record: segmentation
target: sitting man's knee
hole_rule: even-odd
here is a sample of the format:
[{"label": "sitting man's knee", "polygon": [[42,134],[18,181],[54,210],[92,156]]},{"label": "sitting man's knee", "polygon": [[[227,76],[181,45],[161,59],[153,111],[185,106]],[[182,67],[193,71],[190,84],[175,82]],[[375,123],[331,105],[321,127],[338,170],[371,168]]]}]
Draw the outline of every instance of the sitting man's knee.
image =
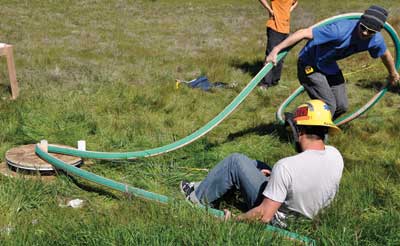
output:
[{"label": "sitting man's knee", "polygon": [[248,160],[250,160],[246,155],[238,153],[233,153],[228,157],[230,161],[228,162],[232,165],[236,165],[239,166],[245,164],[247,164]]},{"label": "sitting man's knee", "polygon": [[243,158],[247,158],[248,157],[243,154],[239,153],[234,153],[229,156],[229,158],[233,161],[239,161],[245,159]]}]

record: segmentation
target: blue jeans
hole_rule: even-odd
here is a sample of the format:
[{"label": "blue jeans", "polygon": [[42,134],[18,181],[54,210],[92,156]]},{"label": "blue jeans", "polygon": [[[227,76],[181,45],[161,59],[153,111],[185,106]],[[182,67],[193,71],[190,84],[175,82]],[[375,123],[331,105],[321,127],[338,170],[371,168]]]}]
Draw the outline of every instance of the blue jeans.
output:
[{"label": "blue jeans", "polygon": [[262,193],[267,185],[268,179],[260,170],[263,169],[272,169],[266,164],[256,160],[252,160],[242,154],[232,154],[217,164],[217,166],[211,170],[207,176],[195,189],[191,196],[191,200],[194,202],[199,202],[205,205],[210,204],[219,199],[230,190],[234,188],[240,190],[241,194],[244,198],[249,209],[254,207],[260,204],[263,197]]}]

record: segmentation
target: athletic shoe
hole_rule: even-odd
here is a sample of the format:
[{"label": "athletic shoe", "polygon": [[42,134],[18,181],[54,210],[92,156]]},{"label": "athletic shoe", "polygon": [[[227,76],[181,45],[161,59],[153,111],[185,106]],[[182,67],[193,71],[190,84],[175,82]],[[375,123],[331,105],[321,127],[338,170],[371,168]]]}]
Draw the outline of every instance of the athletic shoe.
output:
[{"label": "athletic shoe", "polygon": [[268,90],[269,86],[270,88],[271,86],[272,85],[261,83],[258,84],[258,89],[262,91],[264,91]]},{"label": "athletic shoe", "polygon": [[192,182],[186,181],[188,180],[184,180],[180,182],[180,189],[181,191],[184,195],[187,200],[189,200],[190,193],[191,194],[194,190],[194,183]]}]

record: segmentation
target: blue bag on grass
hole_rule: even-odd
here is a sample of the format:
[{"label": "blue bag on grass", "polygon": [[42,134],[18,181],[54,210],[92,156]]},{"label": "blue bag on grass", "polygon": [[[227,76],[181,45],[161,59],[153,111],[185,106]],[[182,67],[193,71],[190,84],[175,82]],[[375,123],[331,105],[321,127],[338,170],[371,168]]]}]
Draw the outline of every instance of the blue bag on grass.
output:
[{"label": "blue bag on grass", "polygon": [[184,83],[188,85],[189,87],[194,88],[199,88],[205,91],[209,91],[211,88],[215,87],[219,88],[223,87],[227,87],[227,84],[222,82],[218,82],[214,83],[210,82],[206,76],[201,76],[197,78],[190,81],[185,81],[177,80],[176,88],[179,88],[179,84],[182,83]]},{"label": "blue bag on grass", "polygon": [[199,88],[205,91],[208,91],[212,86],[212,85],[206,76],[201,76],[187,83],[189,87],[194,88]]}]

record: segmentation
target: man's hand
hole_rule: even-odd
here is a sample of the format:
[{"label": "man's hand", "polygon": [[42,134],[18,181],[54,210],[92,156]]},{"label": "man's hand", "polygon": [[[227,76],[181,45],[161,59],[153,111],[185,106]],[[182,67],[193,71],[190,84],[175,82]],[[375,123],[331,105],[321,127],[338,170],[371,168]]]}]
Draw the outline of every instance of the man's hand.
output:
[{"label": "man's hand", "polygon": [[268,10],[269,16],[271,18],[275,17],[274,16],[274,14],[273,10]]},{"label": "man's hand", "polygon": [[308,27],[310,28],[301,29],[292,34],[272,49],[272,50],[266,58],[265,63],[266,65],[268,62],[272,62],[274,66],[277,64],[277,57],[279,52],[286,49],[287,48],[292,46],[303,39],[305,39],[309,40],[313,39],[312,27]]},{"label": "man's hand", "polygon": [[273,11],[267,0],[259,0],[259,1],[267,11],[269,13],[270,17],[273,17],[274,15]]},{"label": "man's hand", "polygon": [[271,170],[265,169],[261,169],[260,171],[266,176],[270,176],[271,172]]},{"label": "man's hand", "polygon": [[224,211],[224,221],[227,221],[233,218],[233,217],[232,213],[227,209],[222,210]]},{"label": "man's hand", "polygon": [[265,62],[265,66],[268,62],[272,62],[274,66],[277,64],[277,54],[280,52],[278,51],[274,48],[269,54],[266,58]]},{"label": "man's hand", "polygon": [[388,77],[388,79],[392,86],[395,86],[397,82],[398,84],[400,81],[400,77],[398,72],[396,71],[394,74],[390,74]]},{"label": "man's hand", "polygon": [[241,214],[236,217],[235,216],[235,220],[240,221],[260,221],[265,223],[269,223],[272,219],[274,215],[278,210],[282,203],[274,201],[266,197],[265,196],[261,204],[251,209],[245,213]]}]

